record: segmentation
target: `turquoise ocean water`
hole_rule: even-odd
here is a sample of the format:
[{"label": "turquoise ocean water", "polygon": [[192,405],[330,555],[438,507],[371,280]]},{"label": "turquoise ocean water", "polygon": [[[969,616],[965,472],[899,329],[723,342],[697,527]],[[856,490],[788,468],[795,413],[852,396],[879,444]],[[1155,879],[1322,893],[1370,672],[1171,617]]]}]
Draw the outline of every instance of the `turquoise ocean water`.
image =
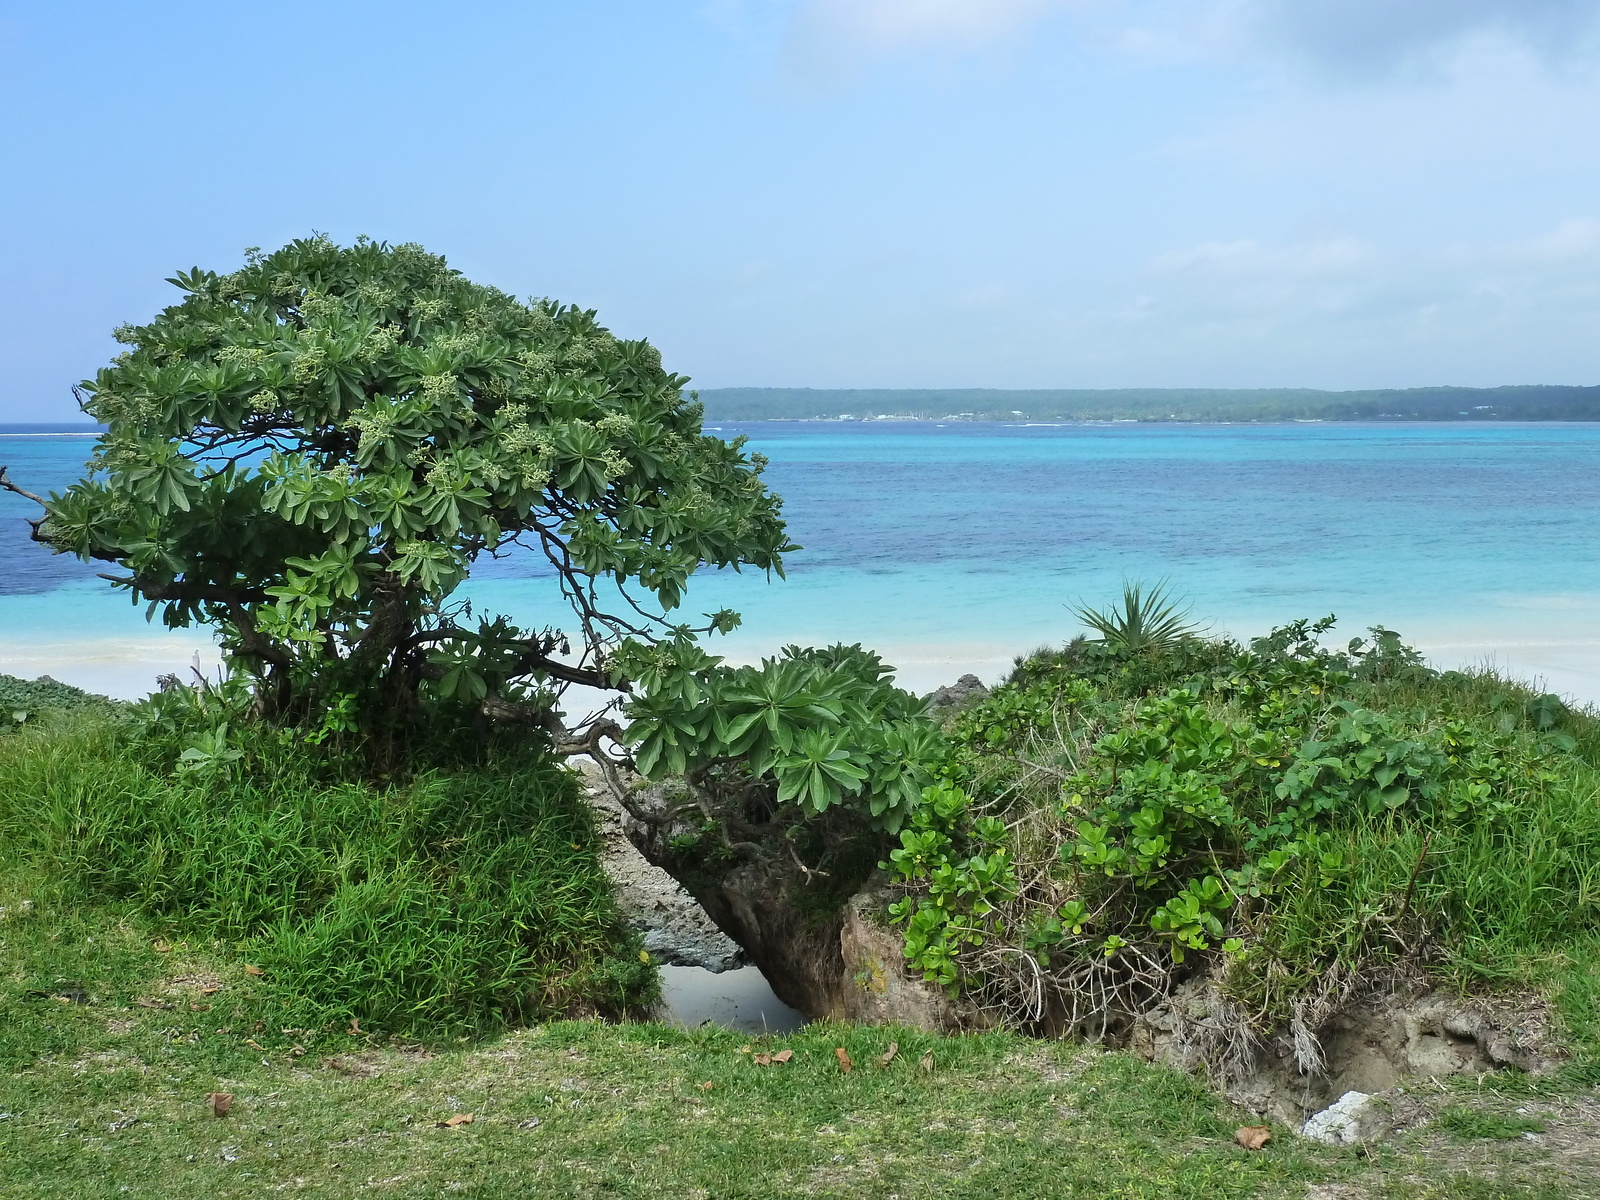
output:
[{"label": "turquoise ocean water", "polygon": [[[806,548],[790,557],[787,581],[724,573],[696,577],[684,609],[692,614],[728,605],[744,613],[745,627],[721,643],[732,658],[753,658],[789,642],[859,641],[881,648],[915,686],[928,687],[968,669],[993,677],[1015,654],[1076,632],[1068,604],[1112,599],[1124,577],[1168,580],[1213,627],[1248,635],[1297,617],[1337,613],[1344,636],[1380,622],[1405,633],[1446,666],[1493,661],[1586,700],[1600,699],[1600,424],[1029,425],[769,422],[718,426],[724,436],[741,433],[771,461],[768,482],[784,499],[793,537]],[[204,644],[145,626],[142,613],[94,578],[96,568],[51,555],[26,540],[24,501],[0,494],[0,670],[98,680],[125,694],[153,676],[158,662],[182,662]],[[534,624],[561,620],[550,585],[527,558],[485,563],[466,589],[476,602]],[[0,458],[18,482],[42,492],[73,479],[90,447],[85,438],[0,436]]]}]

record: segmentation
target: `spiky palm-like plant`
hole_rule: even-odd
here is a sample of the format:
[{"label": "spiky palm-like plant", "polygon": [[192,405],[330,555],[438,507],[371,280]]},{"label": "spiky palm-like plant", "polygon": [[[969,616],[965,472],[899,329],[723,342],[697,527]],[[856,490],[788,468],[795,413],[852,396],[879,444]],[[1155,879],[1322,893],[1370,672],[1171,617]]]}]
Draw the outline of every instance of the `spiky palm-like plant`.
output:
[{"label": "spiky palm-like plant", "polygon": [[1142,582],[1125,582],[1120,604],[1103,610],[1084,606],[1073,606],[1071,610],[1083,623],[1098,632],[1104,644],[1126,652],[1163,651],[1196,634],[1200,628],[1189,620],[1189,609],[1173,597],[1164,580],[1147,589]]}]

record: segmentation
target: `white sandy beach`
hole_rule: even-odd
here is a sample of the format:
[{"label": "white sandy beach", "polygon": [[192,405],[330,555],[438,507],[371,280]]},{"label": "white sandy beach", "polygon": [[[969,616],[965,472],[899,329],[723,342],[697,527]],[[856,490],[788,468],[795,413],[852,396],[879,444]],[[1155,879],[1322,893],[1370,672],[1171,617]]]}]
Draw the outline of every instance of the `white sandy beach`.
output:
[{"label": "white sandy beach", "polygon": [[30,679],[44,675],[91,692],[121,699],[138,699],[155,689],[158,677],[169,674],[192,680],[194,667],[214,675],[222,659],[214,641],[200,632],[171,633],[154,631],[146,637],[89,637],[76,641],[32,642],[0,639],[0,673]]},{"label": "white sandy beach", "polygon": [[[137,699],[153,690],[159,676],[170,673],[189,680],[195,668],[214,676],[221,662],[215,642],[200,631],[151,631],[143,636],[87,637],[81,640],[34,641],[0,638],[0,673],[31,679],[43,675],[114,698]],[[1580,704],[1600,704],[1600,636],[1584,636],[1588,631],[1551,622],[1539,637],[1537,631],[1462,627],[1429,629],[1409,639],[1439,669],[1489,667]],[[923,694],[969,673],[992,685],[1010,669],[1015,656],[1037,648],[1040,638],[955,642],[888,642],[872,646],[897,668],[897,680],[906,688]],[[777,651],[778,646],[735,635],[713,645],[732,664],[752,662]]]}]

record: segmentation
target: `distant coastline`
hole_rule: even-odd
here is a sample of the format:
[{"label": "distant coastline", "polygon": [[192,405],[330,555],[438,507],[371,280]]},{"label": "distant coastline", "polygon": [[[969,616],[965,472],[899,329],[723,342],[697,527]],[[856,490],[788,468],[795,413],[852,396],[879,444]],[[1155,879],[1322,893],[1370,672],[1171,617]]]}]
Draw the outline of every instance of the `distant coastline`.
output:
[{"label": "distant coastline", "polygon": [[1600,386],[1520,385],[1491,388],[1445,387],[1343,391],[1304,389],[883,389],[719,388],[698,391],[708,421],[788,420],[1095,421],[1183,422],[1400,421],[1600,421]]},{"label": "distant coastline", "polygon": [[77,423],[24,423],[8,424],[0,423],[0,437],[16,438],[25,437],[98,436],[106,427],[90,423],[81,422]]},{"label": "distant coastline", "polygon": [[[1453,422],[1600,421],[1600,385],[1512,385],[1492,388],[1440,387],[1335,391],[1297,388],[1259,389],[831,389],[760,387],[710,388],[696,391],[708,421],[814,421],[915,420],[1024,423],[1073,422],[1249,423],[1443,421]],[[0,438],[99,434],[103,427],[86,422],[0,424]]]}]

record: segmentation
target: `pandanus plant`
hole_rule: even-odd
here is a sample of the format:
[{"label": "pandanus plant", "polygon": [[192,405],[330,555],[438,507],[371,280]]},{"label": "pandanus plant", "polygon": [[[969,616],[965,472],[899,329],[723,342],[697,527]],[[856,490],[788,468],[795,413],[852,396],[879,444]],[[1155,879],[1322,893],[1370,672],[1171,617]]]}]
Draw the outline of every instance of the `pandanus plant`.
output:
[{"label": "pandanus plant", "polygon": [[1078,619],[1098,633],[1103,644],[1130,653],[1166,650],[1195,635],[1200,628],[1189,619],[1189,609],[1172,597],[1167,584],[1162,580],[1147,589],[1143,583],[1124,581],[1121,603],[1104,610],[1075,605],[1071,610]]}]

